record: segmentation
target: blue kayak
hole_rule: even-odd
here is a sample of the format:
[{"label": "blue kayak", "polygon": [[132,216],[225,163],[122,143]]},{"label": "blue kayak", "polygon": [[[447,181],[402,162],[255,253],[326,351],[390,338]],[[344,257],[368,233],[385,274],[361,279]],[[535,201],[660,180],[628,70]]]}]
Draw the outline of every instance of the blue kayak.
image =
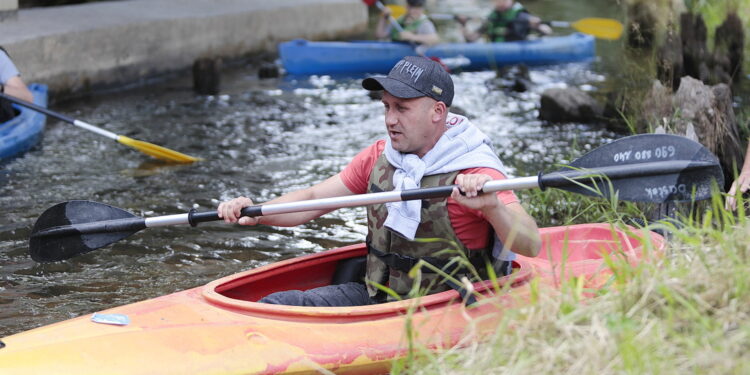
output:
[{"label": "blue kayak", "polygon": [[[485,70],[502,66],[522,63],[530,66],[558,64],[571,62],[590,61],[595,57],[595,38],[589,35],[576,33],[566,36],[555,36],[523,41],[496,43],[451,43],[439,44],[426,49],[421,55],[440,58],[448,65],[458,66],[463,70]],[[298,39],[278,44],[281,62],[289,75],[386,73],[404,56],[419,55],[412,44],[372,41],[337,42],[317,42]],[[457,62],[451,65],[448,61]]]},{"label": "blue kayak", "polygon": [[[20,114],[8,121],[0,124],[0,161],[4,161],[26,151],[34,146],[40,139],[45,126],[46,116],[43,114],[33,110],[13,104],[14,108],[20,111]],[[28,86],[34,97],[34,103],[40,106],[46,107],[48,96],[46,85],[38,84],[32,84]]]}]

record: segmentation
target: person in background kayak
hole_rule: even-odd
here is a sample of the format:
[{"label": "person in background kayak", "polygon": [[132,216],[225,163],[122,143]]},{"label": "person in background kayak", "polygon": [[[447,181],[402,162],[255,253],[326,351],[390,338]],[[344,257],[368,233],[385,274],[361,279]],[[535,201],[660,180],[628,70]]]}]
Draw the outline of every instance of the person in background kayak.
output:
[{"label": "person in background kayak", "polygon": [[479,29],[475,31],[470,31],[466,26],[467,18],[463,16],[457,16],[456,19],[459,23],[465,39],[470,42],[474,42],[484,35],[488,42],[499,42],[525,40],[533,29],[544,35],[548,35],[552,33],[551,28],[547,25],[542,23],[540,18],[532,15],[519,3],[512,0],[496,0],[494,9]]},{"label": "person in background kayak", "polygon": [[[387,138],[376,142],[363,150],[339,173],[311,187],[286,194],[267,203],[280,203],[385,191],[413,189],[458,184],[449,199],[414,200],[367,206],[368,221],[366,283],[351,282],[303,291],[283,291],[265,297],[259,302],[304,306],[351,306],[385,302],[388,298],[375,285],[385,285],[404,298],[412,288],[413,279],[408,276],[409,270],[421,259],[438,268],[457,273],[456,279],[469,274],[466,268],[458,269],[448,262],[454,254],[446,253],[444,249],[453,248],[463,253],[479,272],[481,277],[486,278],[486,262],[491,259],[499,275],[508,274],[516,253],[532,257],[538,254],[541,242],[535,220],[527,214],[512,191],[482,194],[480,190],[486,181],[505,179],[504,167],[491,146],[490,139],[465,117],[450,113],[448,109],[453,101],[454,89],[451,77],[437,62],[423,57],[409,56],[398,62],[386,77],[374,77],[363,80],[362,85],[367,90],[383,92]],[[226,222],[252,225],[297,226],[332,211],[326,210],[264,216],[256,218],[240,217],[240,209],[254,204],[250,198],[241,197],[219,204],[218,213]],[[454,288],[462,293],[462,287],[451,282],[442,282],[440,277],[423,266],[422,286],[430,285],[429,294]],[[443,241],[418,241],[425,238],[439,239]]]},{"label": "person in background kayak", "polygon": [[[0,92],[31,102],[33,102],[33,95],[26,85],[20,77],[20,73],[10,58],[7,52],[0,46]],[[15,116],[15,112],[12,107],[9,101],[0,98],[0,122],[4,122],[10,120]]]},{"label": "person in background kayak", "polygon": [[391,11],[388,7],[384,7],[382,15],[379,20],[376,29],[375,36],[380,39],[388,39],[392,41],[401,41],[415,43],[423,45],[432,45],[439,42],[439,37],[434,25],[424,13],[424,6],[425,0],[407,0],[407,12],[396,21],[404,28],[402,32],[393,27],[390,21]]}]

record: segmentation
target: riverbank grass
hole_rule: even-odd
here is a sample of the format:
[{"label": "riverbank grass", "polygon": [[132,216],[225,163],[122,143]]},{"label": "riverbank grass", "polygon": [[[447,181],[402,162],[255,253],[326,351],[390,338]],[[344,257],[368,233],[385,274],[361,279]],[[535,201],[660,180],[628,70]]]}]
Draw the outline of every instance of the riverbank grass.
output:
[{"label": "riverbank grass", "polygon": [[605,287],[596,292],[597,296],[582,303],[580,283],[574,279],[564,285],[560,293],[545,293],[539,290],[532,304],[519,308],[508,309],[492,340],[453,348],[436,355],[412,346],[413,355],[395,365],[393,372],[403,374],[639,374],[750,374],[750,358],[746,355],[750,345],[750,224],[744,215],[737,216],[723,209],[722,199],[717,195],[699,219],[683,219],[680,229],[670,224],[653,225],[669,232],[666,252],[658,256],[647,254],[646,260],[635,266],[613,258],[606,261],[615,272]]}]

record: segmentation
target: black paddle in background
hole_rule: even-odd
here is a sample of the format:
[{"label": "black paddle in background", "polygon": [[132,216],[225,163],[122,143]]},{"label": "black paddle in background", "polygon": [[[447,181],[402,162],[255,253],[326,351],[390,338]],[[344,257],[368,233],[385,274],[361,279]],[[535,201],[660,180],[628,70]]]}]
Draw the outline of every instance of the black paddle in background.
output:
[{"label": "black paddle in background", "polygon": [[[532,177],[526,177],[489,181],[483,187],[484,192],[538,188],[556,188],[587,195],[610,197],[613,192],[619,200],[660,203],[674,201],[690,201],[710,198],[713,186],[723,186],[723,175],[718,159],[700,144],[683,137],[664,134],[645,134],[622,138],[593,150],[559,171]],[[196,212],[147,218],[138,217],[124,210],[104,204],[85,200],[75,200],[58,204],[48,209],[39,217],[32,230],[29,246],[32,259],[38,262],[50,262],[63,260],[98,249],[125,238],[145,228],[173,225],[197,224],[203,222],[220,220],[217,212]],[[455,185],[347,196],[276,204],[258,205],[243,208],[242,215],[251,217],[294,212],[343,208],[409,200],[449,197]]]}]

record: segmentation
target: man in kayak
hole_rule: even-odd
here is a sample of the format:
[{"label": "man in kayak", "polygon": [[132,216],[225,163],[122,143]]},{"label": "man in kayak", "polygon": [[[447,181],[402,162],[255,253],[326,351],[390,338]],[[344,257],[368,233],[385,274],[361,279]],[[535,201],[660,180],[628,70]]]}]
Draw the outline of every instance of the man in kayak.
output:
[{"label": "man in kayak", "polygon": [[466,28],[467,18],[462,16],[455,17],[459,23],[465,39],[470,42],[477,41],[483,34],[489,42],[499,42],[525,40],[531,31],[535,30],[544,35],[549,35],[552,31],[548,25],[542,23],[540,18],[532,15],[519,3],[512,0],[496,0],[494,9],[487,18],[480,28],[476,31],[471,31]]},{"label": "man in kayak", "polygon": [[[486,278],[486,262],[491,260],[501,276],[510,272],[510,263],[517,253],[527,256],[536,256],[542,244],[535,221],[526,212],[512,191],[482,194],[480,190],[486,181],[505,179],[502,164],[491,147],[489,138],[464,116],[448,113],[454,94],[452,78],[438,63],[423,57],[410,56],[399,61],[386,77],[367,78],[361,83],[366,90],[382,90],[387,138],[376,142],[359,153],[343,171],[314,186],[286,194],[267,203],[280,203],[385,191],[413,189],[456,184],[449,199],[414,200],[368,206],[366,284],[352,282],[304,291],[284,291],[265,297],[259,302],[306,306],[353,306],[384,302],[387,296],[375,286],[386,286],[403,297],[408,295],[415,281],[407,274],[420,259],[459,278],[469,274],[467,267],[449,262],[459,251],[472,264],[482,278]],[[219,205],[218,213],[226,222],[253,225],[297,226],[326,214],[328,210],[272,215],[255,218],[240,216],[240,209],[255,204],[248,198],[240,197]],[[454,288],[462,293],[462,287],[422,268],[421,286],[429,285],[429,294]]]},{"label": "man in kayak", "polygon": [[[4,49],[0,46],[0,92],[31,102],[33,102],[33,95],[26,85],[20,77],[20,73]],[[0,122],[4,122],[10,120],[15,116],[15,112],[12,107],[9,101],[0,98]]]},{"label": "man in kayak", "polygon": [[382,15],[379,19],[376,29],[375,36],[380,39],[387,38],[392,41],[401,41],[415,43],[423,45],[432,45],[439,42],[439,37],[434,25],[424,13],[424,6],[425,0],[407,0],[407,12],[397,20],[403,31],[398,30],[390,23],[391,15],[391,9],[384,6]]}]

